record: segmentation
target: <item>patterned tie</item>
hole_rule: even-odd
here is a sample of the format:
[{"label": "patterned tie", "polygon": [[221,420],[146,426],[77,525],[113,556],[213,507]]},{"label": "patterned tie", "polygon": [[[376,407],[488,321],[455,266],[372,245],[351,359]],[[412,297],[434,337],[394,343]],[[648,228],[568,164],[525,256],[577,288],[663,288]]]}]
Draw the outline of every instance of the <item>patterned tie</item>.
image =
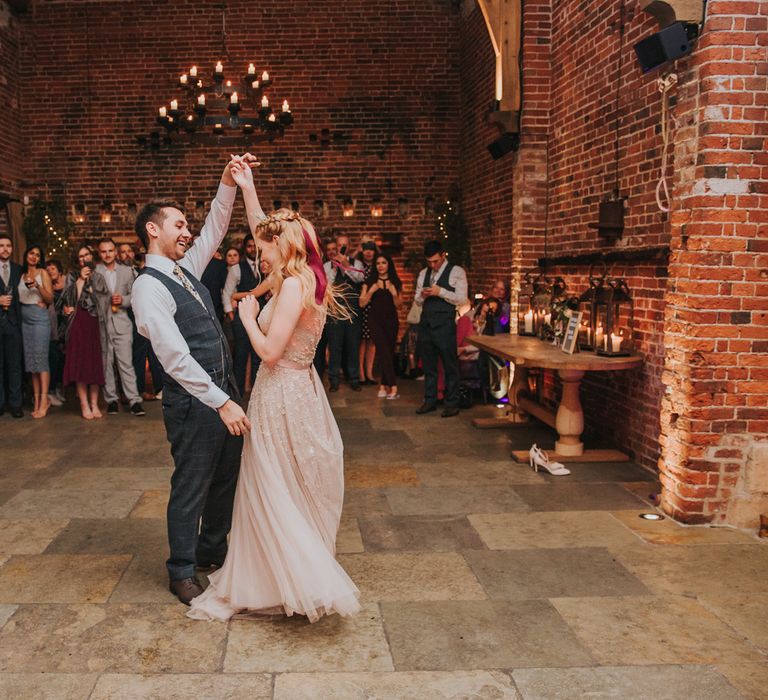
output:
[{"label": "patterned tie", "polygon": [[181,268],[176,264],[173,269],[173,274],[178,277],[184,288],[207,310],[208,310],[205,304],[199,294],[190,281],[186,276]]},{"label": "patterned tie", "polygon": [[7,262],[4,262],[2,266],[2,272],[1,274],[4,285],[7,287],[9,280],[9,267]]}]

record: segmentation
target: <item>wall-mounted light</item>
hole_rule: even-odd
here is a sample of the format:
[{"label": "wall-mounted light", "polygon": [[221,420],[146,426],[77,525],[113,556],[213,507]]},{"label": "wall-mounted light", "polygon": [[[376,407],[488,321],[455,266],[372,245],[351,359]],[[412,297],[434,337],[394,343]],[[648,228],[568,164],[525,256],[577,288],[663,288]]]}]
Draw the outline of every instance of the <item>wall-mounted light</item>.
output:
[{"label": "wall-mounted light", "polygon": [[370,211],[371,216],[375,218],[383,217],[383,206],[379,200],[374,200],[371,206]]},{"label": "wall-mounted light", "polygon": [[353,201],[349,199],[345,199],[342,203],[342,213],[345,218],[354,216],[354,205]]},{"label": "wall-mounted light", "polygon": [[112,218],[112,207],[110,202],[104,202],[101,209],[100,214],[100,221],[103,223],[110,223]]},{"label": "wall-mounted light", "polygon": [[74,204],[73,203],[72,211],[73,221],[76,223],[84,223],[86,216],[86,208],[84,203],[79,202]]}]

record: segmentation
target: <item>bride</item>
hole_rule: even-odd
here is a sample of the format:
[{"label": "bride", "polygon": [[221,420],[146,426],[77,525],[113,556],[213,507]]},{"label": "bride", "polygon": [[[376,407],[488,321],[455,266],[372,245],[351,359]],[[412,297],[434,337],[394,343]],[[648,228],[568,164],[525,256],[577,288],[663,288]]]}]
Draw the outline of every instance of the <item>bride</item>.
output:
[{"label": "bride", "polygon": [[228,553],[222,567],[209,576],[210,586],[192,601],[188,617],[205,620],[227,620],[235,614],[256,616],[266,614],[305,615],[312,623],[325,614],[351,615],[359,611],[359,590],[335,559],[335,543],[343,502],[343,444],[321,382],[311,363],[328,313],[343,313],[326,281],[315,231],[311,223],[292,210],[280,209],[264,220],[255,189],[250,167],[238,160],[231,167],[233,177],[242,190],[251,229],[262,259],[271,265],[272,297],[257,319],[259,304],[253,295],[239,302],[240,317],[253,346],[262,359],[247,412],[253,429],[245,437]]}]

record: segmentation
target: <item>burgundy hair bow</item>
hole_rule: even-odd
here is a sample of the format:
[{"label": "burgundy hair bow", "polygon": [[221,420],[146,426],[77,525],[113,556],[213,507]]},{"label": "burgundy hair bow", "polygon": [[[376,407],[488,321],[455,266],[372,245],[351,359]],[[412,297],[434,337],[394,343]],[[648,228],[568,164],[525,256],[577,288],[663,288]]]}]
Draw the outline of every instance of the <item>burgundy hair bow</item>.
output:
[{"label": "burgundy hair bow", "polygon": [[302,226],[302,231],[307,251],[307,261],[315,276],[316,280],[315,300],[318,305],[322,304],[324,299],[327,286],[327,279],[321,257],[310,236],[306,230]]}]

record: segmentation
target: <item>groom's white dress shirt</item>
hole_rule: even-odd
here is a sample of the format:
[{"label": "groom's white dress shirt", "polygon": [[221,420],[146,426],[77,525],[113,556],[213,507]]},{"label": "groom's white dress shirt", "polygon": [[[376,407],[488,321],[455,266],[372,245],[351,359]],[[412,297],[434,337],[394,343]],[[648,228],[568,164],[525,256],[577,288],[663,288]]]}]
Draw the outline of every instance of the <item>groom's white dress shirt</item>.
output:
[{"label": "groom's white dress shirt", "polygon": [[[152,347],[164,370],[194,397],[213,409],[221,407],[231,397],[212,383],[209,375],[191,355],[186,341],[175,323],[176,304],[167,288],[158,280],[148,275],[140,275],[133,286],[132,304],[138,331],[150,340]],[[178,264],[199,280],[205,268],[226,234],[233,209],[237,188],[221,183],[199,236]],[[146,265],[163,273],[176,283],[183,286],[181,281],[172,273],[176,262],[163,256],[146,254]]]}]

